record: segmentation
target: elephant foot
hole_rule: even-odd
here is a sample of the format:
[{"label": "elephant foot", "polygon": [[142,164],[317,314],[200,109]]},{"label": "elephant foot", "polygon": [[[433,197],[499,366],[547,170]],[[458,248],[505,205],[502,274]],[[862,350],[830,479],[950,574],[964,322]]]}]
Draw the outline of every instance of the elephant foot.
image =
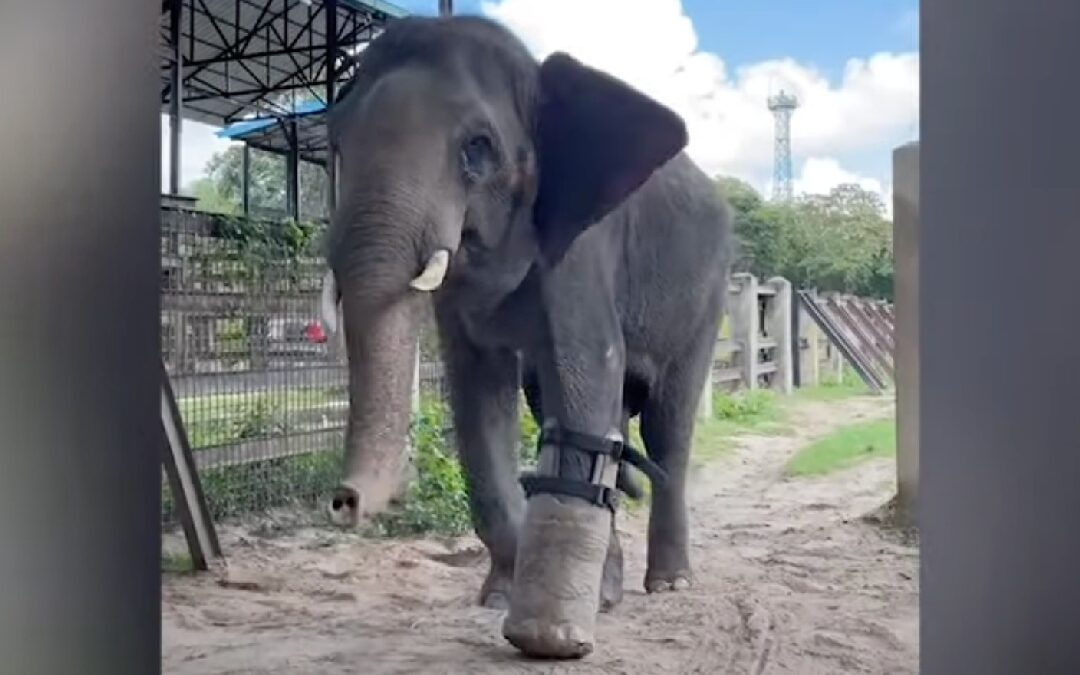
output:
[{"label": "elephant foot", "polygon": [[601,600],[605,563],[609,550],[612,516],[609,510],[572,498],[563,499],[549,494],[537,494],[530,498],[520,535],[511,605],[503,625],[503,636],[527,657],[551,659],[579,659],[591,653],[595,645],[595,623]]},{"label": "elephant foot", "polygon": [[479,601],[480,606],[488,609],[504,611],[509,609],[510,605],[511,591],[513,580],[512,573],[503,571],[492,566],[480,590]]},{"label": "elephant foot", "polygon": [[649,570],[646,574],[644,586],[647,593],[675,592],[689,589],[693,585],[691,572],[685,569],[671,572]]}]

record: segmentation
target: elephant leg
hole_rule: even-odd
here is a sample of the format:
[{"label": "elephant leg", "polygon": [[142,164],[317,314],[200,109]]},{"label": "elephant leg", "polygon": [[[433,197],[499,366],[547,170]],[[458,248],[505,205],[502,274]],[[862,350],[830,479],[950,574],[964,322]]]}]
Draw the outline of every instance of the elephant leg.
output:
[{"label": "elephant leg", "polygon": [[447,372],[458,454],[463,466],[469,489],[469,502],[475,531],[490,553],[490,569],[480,591],[479,601],[484,607],[504,609],[509,607],[518,537],[524,511],[524,495],[518,483],[519,416],[518,411],[518,363],[516,355],[510,351],[482,349],[471,343],[454,318],[443,313],[440,317],[440,340]]},{"label": "elephant leg", "polygon": [[666,471],[668,479],[664,485],[653,485],[647,540],[647,568],[644,585],[648,593],[689,588],[693,580],[689,556],[688,511],[686,501],[686,478],[698,402],[705,383],[715,341],[715,333],[703,330],[684,357],[670,367],[642,413],[642,436],[650,457]]},{"label": "elephant leg", "polygon": [[[606,613],[614,609],[623,600],[624,584],[624,561],[614,517],[611,526],[611,536],[604,568],[600,594],[600,611]],[[534,374],[526,372],[523,381],[523,388],[530,411],[536,420],[544,420],[539,384]],[[628,467],[624,464],[621,468],[617,487],[629,492],[627,488],[640,490],[628,472]],[[628,429],[629,413],[625,412],[623,417],[621,432],[624,439],[629,437]],[[637,497],[639,493],[630,493]]]}]

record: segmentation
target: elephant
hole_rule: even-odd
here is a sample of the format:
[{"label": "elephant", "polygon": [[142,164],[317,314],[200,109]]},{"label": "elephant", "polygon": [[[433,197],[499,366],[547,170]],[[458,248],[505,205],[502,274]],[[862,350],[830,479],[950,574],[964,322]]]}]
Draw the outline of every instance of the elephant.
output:
[{"label": "elephant", "polygon": [[[733,253],[731,208],[708,176],[687,155],[687,125],[677,113],[624,82],[561,51],[538,60],[507,27],[482,16],[397,18],[357,56],[355,72],[334,101],[327,122],[339,188],[325,243],[324,321],[342,332],[350,385],[343,475],[326,508],[334,522],[351,526],[385,509],[399,494],[409,469],[407,441],[420,303],[431,302],[446,370],[458,454],[466,474],[473,525],[491,558],[478,603],[504,611],[502,635],[524,655],[562,659],[582,658],[595,649],[595,621],[622,599],[622,555],[615,529],[619,490],[634,493],[641,473],[652,480],[644,586],[649,593],[691,588],[686,477],[697,407],[717,339]],[[523,392],[541,428],[536,472],[519,476],[519,396]],[[639,418],[644,451],[627,444],[629,420]]]}]

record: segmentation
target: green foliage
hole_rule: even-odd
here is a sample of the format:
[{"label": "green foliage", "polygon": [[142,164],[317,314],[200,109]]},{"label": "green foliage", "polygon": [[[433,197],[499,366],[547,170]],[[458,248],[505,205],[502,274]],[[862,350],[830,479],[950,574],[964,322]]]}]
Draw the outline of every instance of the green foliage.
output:
[{"label": "green foliage", "polygon": [[318,221],[298,221],[286,218],[276,220],[246,217],[227,213],[216,213],[209,216],[213,246],[202,247],[191,255],[190,265],[205,279],[242,287],[247,284],[265,284],[275,286],[274,290],[285,291],[287,287],[295,290],[321,277],[312,273],[312,265],[320,265],[318,246],[326,230],[326,224]]},{"label": "green foliage", "polygon": [[[206,169],[207,177],[193,185],[193,193],[199,200],[200,208],[222,213],[239,213],[242,197],[243,147],[237,143],[216,154],[209,160]],[[251,148],[250,155],[249,205],[253,215],[279,216],[286,208],[286,162],[284,157]],[[326,218],[328,179],[325,171],[321,166],[301,161],[300,166],[300,218]]]},{"label": "green foliage", "polygon": [[249,255],[266,257],[267,261],[283,258],[296,258],[315,253],[314,246],[324,228],[321,223],[288,219],[268,219],[250,218],[226,214],[215,214],[213,221],[213,235],[221,240],[233,244],[232,249]]},{"label": "green foliage", "polygon": [[423,401],[420,414],[414,422],[411,433],[416,471],[416,478],[409,485],[406,498],[401,506],[379,516],[375,523],[376,533],[388,536],[413,536],[433,532],[450,535],[458,535],[469,531],[472,525],[469,504],[467,482],[458,459],[452,454],[446,434],[447,407],[443,402]]},{"label": "green foliage", "polygon": [[892,241],[891,223],[885,218],[885,208],[878,195],[855,185],[839,185],[826,195],[802,195],[789,204],[767,203],[745,182],[729,177],[721,177],[716,180],[718,188],[732,206],[739,254],[735,269],[752,273],[763,279],[773,276],[783,276],[799,288],[815,288],[821,291],[847,292],[863,296],[891,299],[893,278]]},{"label": "green foliage", "polygon": [[520,460],[523,465],[528,465],[535,464],[537,458],[538,442],[540,429],[538,423],[532,415],[527,406],[523,402],[521,406],[520,425],[521,429],[520,436]]}]

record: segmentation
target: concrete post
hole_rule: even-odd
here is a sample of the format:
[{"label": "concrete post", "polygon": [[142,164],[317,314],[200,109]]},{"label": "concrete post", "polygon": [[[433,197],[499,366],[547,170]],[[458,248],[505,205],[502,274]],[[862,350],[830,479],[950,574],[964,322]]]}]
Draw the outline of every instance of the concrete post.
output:
[{"label": "concrete post", "polygon": [[919,368],[919,229],[919,144],[915,142],[896,148],[893,153],[894,211],[893,231],[895,266],[895,294],[894,363],[896,391],[898,507],[909,523],[916,524],[919,466]]},{"label": "concrete post", "polygon": [[796,355],[793,350],[791,334],[792,330],[791,299],[792,291],[790,282],[781,277],[773,277],[766,282],[774,291],[774,295],[766,307],[765,326],[767,333],[777,342],[773,356],[776,368],[773,388],[783,394],[791,394],[793,390],[793,362]]},{"label": "concrete post", "polygon": [[758,368],[760,329],[760,321],[758,309],[758,295],[757,280],[752,274],[740,273],[732,275],[732,280],[738,287],[738,293],[733,300],[731,312],[731,339],[741,346],[740,361],[744,386],[751,391],[758,388]]}]

